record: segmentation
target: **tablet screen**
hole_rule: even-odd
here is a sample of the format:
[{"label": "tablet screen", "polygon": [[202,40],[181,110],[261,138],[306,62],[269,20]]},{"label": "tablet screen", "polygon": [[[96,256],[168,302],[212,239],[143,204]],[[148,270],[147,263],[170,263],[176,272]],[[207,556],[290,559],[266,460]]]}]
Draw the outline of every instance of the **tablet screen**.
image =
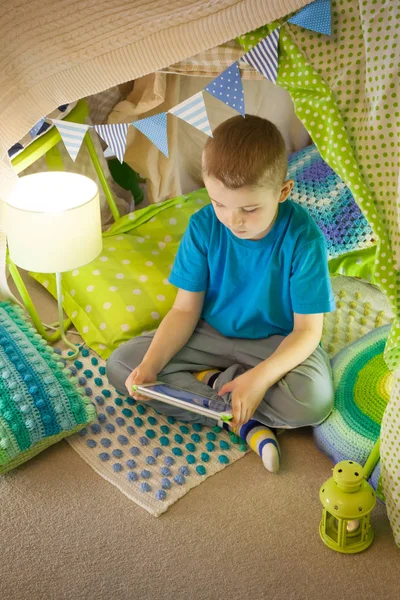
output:
[{"label": "tablet screen", "polygon": [[187,391],[164,383],[158,383],[153,385],[146,385],[146,389],[186,402],[191,405],[198,406],[220,413],[231,413],[231,406],[227,404],[222,399],[210,399],[192,392]]}]

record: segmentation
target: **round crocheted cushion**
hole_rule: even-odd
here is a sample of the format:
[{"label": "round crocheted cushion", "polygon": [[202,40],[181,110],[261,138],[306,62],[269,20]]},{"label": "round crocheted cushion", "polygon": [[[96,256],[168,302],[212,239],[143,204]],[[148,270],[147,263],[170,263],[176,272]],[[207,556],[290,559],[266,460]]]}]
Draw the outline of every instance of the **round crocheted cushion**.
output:
[{"label": "round crocheted cushion", "polygon": [[389,399],[392,383],[392,376],[383,358],[384,347],[391,327],[387,325],[374,330],[345,348],[336,355],[332,362],[332,366],[335,391],[335,402],[333,411],[326,421],[314,429],[314,436],[318,447],[336,463],[345,459],[350,459],[364,465],[375,443],[379,436],[382,417]]}]

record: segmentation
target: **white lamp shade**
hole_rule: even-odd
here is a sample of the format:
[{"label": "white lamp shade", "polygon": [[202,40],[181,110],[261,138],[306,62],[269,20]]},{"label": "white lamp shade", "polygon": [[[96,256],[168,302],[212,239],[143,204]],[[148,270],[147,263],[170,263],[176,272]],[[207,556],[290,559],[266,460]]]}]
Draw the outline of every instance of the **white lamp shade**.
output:
[{"label": "white lamp shade", "polygon": [[11,259],[18,266],[27,270],[49,273],[69,271],[89,263],[98,256],[102,248],[101,221],[99,195],[96,183],[86,176],[67,172],[44,172],[21,177],[11,193],[4,203],[4,225]]}]

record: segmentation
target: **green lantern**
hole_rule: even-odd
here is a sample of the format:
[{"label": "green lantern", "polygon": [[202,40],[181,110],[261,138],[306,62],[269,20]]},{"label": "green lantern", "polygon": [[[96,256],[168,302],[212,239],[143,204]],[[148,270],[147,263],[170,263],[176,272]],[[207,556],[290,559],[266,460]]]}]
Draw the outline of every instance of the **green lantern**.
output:
[{"label": "green lantern", "polygon": [[365,479],[363,466],[353,461],[346,460],[338,463],[333,470],[333,476],[320,487],[320,497],[323,507],[322,519],[320,525],[320,535],[324,543],[331,549],[344,553],[357,553],[369,547],[372,542],[374,535],[370,522],[370,514],[376,503],[376,495],[373,489]]}]

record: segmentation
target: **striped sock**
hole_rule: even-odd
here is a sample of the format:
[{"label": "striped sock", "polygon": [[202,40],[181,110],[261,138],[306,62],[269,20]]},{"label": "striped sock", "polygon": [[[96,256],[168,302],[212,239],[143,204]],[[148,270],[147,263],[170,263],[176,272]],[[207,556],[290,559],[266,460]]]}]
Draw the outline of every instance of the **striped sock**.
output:
[{"label": "striped sock", "polygon": [[211,370],[207,370],[200,372],[193,373],[194,377],[198,380],[213,388],[216,380],[221,372],[220,370],[214,369],[209,369]]},{"label": "striped sock", "polygon": [[272,430],[261,423],[251,418],[248,422],[238,427],[233,428],[234,433],[244,439],[253,451],[255,451],[261,458],[267,470],[274,473],[279,470],[280,462],[280,452],[277,440]]},{"label": "striped sock", "polygon": [[[254,419],[251,419],[247,422],[239,427],[231,428],[226,422],[221,425],[227,429],[232,431],[237,435],[247,442],[251,449],[260,456],[266,469],[271,472],[278,472],[280,464],[280,452],[277,440],[272,430]],[[192,373],[196,378],[211,387],[213,387],[221,371],[215,369]]]}]

